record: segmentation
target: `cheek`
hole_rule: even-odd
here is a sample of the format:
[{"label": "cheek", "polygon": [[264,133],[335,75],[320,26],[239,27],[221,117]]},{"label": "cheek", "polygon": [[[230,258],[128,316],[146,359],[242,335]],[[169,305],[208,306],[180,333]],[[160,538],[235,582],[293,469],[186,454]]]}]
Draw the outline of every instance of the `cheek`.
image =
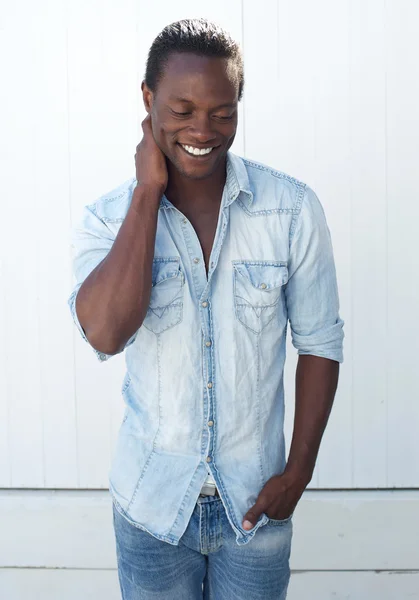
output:
[{"label": "cheek", "polygon": [[228,132],[225,132],[225,137],[230,140],[234,140],[237,130],[237,123],[235,123],[230,129]]},{"label": "cheek", "polygon": [[161,141],[164,142],[169,143],[176,140],[176,135],[179,133],[180,129],[178,124],[167,121],[159,121],[158,131],[156,133]]}]

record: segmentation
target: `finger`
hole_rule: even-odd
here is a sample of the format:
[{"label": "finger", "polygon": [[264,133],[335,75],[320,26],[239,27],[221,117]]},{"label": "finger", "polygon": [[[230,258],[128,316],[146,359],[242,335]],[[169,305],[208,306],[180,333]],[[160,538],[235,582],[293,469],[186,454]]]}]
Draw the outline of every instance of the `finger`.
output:
[{"label": "finger", "polygon": [[147,116],[142,122],[142,126],[143,132],[145,132],[151,129],[151,117],[152,116],[148,115]]},{"label": "finger", "polygon": [[265,503],[258,500],[255,504],[245,515],[243,519],[242,525],[244,529],[252,529],[256,524],[258,520],[261,515],[265,510]]}]

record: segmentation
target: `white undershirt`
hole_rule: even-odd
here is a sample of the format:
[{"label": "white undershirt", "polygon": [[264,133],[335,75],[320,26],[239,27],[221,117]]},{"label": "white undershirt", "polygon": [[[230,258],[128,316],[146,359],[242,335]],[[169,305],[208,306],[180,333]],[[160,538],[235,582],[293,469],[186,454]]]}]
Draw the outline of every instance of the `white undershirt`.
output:
[{"label": "white undershirt", "polygon": [[206,485],[211,484],[216,487],[216,483],[212,476],[210,472],[209,467],[207,467],[208,471],[208,474],[202,488],[200,489],[203,489]]}]

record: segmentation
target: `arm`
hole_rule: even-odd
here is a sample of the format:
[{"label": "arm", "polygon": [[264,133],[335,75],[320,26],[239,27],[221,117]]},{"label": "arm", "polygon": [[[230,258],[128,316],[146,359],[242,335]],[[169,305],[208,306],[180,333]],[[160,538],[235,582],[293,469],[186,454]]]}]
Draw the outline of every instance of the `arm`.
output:
[{"label": "arm", "polygon": [[323,434],[331,411],[338,382],[339,370],[339,363],[343,361],[342,347],[343,337],[343,322],[339,317],[339,301],[335,268],[331,238],[322,206],[312,190],[307,188],[291,240],[289,265],[290,277],[286,292],[287,306],[293,344],[298,349],[299,357],[296,374],[296,399],[293,436],[285,474],[302,487],[302,491],[311,480]]},{"label": "arm", "polygon": [[86,208],[83,226],[76,233],[73,245],[76,251],[74,267],[78,281],[82,282],[69,300],[74,318],[82,334],[90,343],[103,361],[103,355],[111,355],[120,352],[133,340],[145,317],[150,300],[154,251],[160,199],[166,188],[168,176],[165,157],[156,144],[152,132],[150,115],[142,123],[144,136],[135,154],[137,185],[133,192],[130,207],[115,239],[105,224]]},{"label": "arm", "polygon": [[138,330],[142,323],[148,307],[151,292],[152,264],[157,223],[158,208],[161,194],[158,188],[147,188],[140,184],[135,188],[130,207],[113,244],[106,256],[84,281],[79,290],[76,299],[76,310],[79,321],[90,344],[98,351],[110,355],[115,354],[122,350],[131,336]]},{"label": "arm", "polygon": [[338,381],[339,365],[342,361],[343,323],[339,316],[339,302],[336,276],[331,239],[323,209],[317,197],[310,188],[306,188],[300,211],[292,224],[290,234],[290,252],[288,264],[289,278],[285,291],[285,295],[293,345],[297,348],[299,355],[296,377],[296,405],[293,436],[287,465],[283,473],[268,480],[254,505],[243,518],[251,525],[242,524],[245,529],[251,529],[263,511],[271,518],[282,520],[292,514],[305,488],[311,479],[322,438],[332,406]]},{"label": "arm", "polygon": [[299,357],[296,373],[296,400],[293,436],[287,465],[284,473],[290,475],[290,480],[300,484],[304,491],[312,477],[321,441],[332,407],[338,382],[339,370],[339,362],[311,355],[303,355]]}]

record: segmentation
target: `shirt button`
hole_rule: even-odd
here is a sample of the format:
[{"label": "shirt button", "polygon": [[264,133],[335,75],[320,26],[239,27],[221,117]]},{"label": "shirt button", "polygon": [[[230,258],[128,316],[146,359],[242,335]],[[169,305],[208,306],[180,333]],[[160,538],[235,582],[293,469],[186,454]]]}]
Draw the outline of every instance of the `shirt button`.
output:
[{"label": "shirt button", "polygon": [[202,301],[202,307],[206,308],[208,306],[208,302],[204,301],[203,303]]},{"label": "shirt button", "polygon": [[208,426],[211,426],[209,427],[213,426],[214,422],[211,420],[209,421],[208,422]]},{"label": "shirt button", "polygon": [[210,390],[213,386],[212,382],[208,382],[207,386]]},{"label": "shirt button", "polygon": [[205,345],[208,347],[212,346],[211,345],[211,341],[207,341]]},{"label": "shirt button", "polygon": [[206,459],[206,460],[208,463],[211,462],[211,458],[209,455]]},{"label": "shirt button", "polygon": [[268,288],[267,287],[266,283],[261,283],[260,286],[260,288],[264,289]]},{"label": "shirt button", "polygon": [[185,225],[187,223],[187,219],[185,218],[184,217],[182,221]]},{"label": "shirt button", "polygon": [[199,258],[194,258],[194,263],[197,263],[195,264],[199,263],[200,258],[199,260]]}]

